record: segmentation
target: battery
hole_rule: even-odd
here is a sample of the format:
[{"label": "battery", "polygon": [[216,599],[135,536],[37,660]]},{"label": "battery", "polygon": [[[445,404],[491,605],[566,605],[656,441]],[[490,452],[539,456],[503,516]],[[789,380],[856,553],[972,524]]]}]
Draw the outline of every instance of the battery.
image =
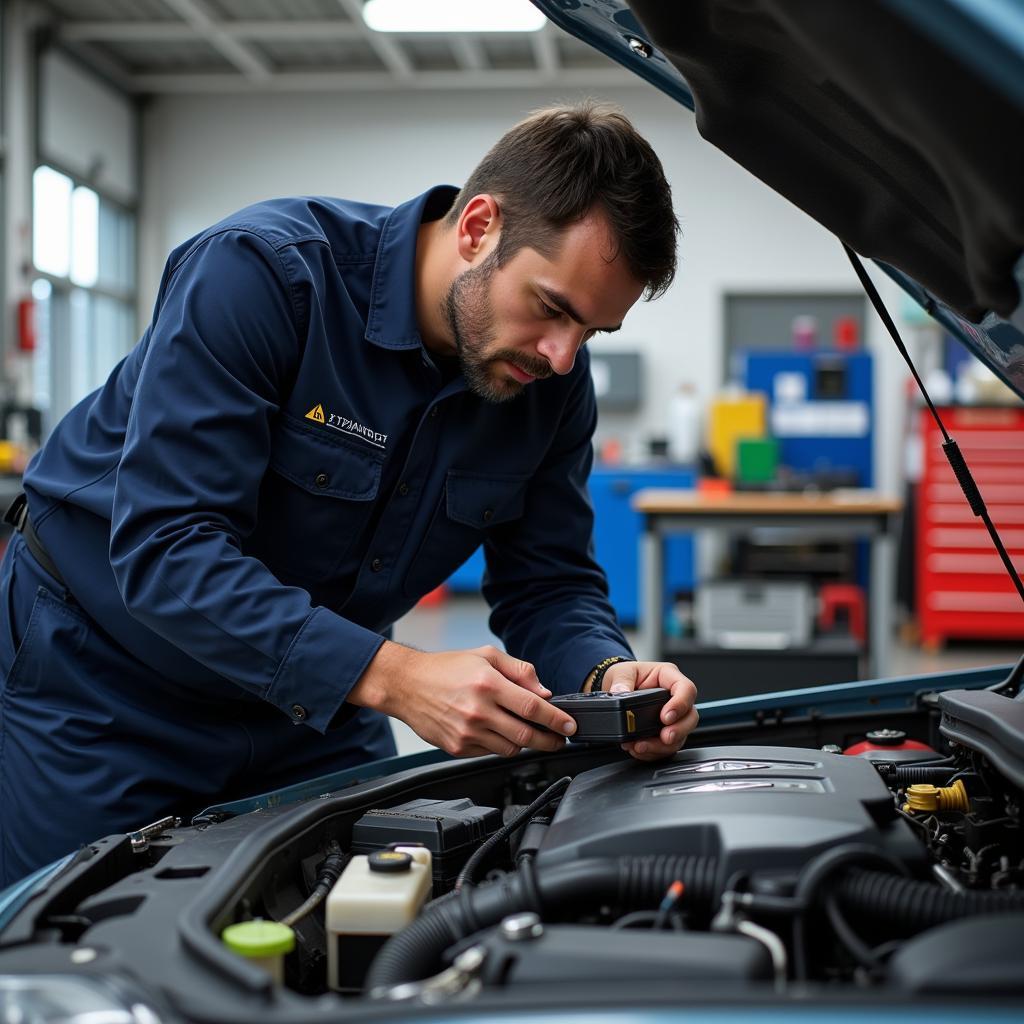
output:
[{"label": "battery", "polygon": [[671,691],[663,688],[648,688],[624,692],[571,693],[553,697],[550,703],[571,716],[578,725],[570,740],[575,743],[621,743],[656,736],[662,727],[660,716],[662,709],[671,696]]},{"label": "battery", "polygon": [[475,849],[502,826],[501,809],[477,805],[467,798],[444,800],[423,798],[404,803],[391,808],[370,810],[354,823],[352,837],[352,853],[357,854],[368,853],[396,844],[420,844],[431,852],[433,867],[433,892],[436,897],[451,888],[459,872]]}]

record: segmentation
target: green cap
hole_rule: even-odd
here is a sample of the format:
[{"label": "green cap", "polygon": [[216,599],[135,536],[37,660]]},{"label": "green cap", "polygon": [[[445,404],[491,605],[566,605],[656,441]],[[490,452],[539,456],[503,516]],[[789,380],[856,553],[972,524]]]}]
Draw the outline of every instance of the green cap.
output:
[{"label": "green cap", "polygon": [[257,919],[231,925],[224,929],[221,936],[223,942],[232,951],[243,956],[253,958],[271,956],[289,953],[295,948],[295,933],[289,926],[276,922]]}]

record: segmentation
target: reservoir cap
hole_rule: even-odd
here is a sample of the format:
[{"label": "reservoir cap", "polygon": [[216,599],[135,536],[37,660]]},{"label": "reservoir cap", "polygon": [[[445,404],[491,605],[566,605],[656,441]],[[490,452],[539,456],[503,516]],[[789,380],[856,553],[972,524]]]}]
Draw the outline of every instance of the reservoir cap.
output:
[{"label": "reservoir cap", "polygon": [[368,857],[368,865],[371,872],[390,873],[401,873],[409,870],[413,862],[413,858],[409,853],[392,850],[384,850],[370,853]]},{"label": "reservoir cap", "polygon": [[295,945],[295,936],[292,928],[278,922],[257,919],[228,926],[221,934],[222,941],[230,950],[245,957],[256,958],[287,954],[293,950]]}]

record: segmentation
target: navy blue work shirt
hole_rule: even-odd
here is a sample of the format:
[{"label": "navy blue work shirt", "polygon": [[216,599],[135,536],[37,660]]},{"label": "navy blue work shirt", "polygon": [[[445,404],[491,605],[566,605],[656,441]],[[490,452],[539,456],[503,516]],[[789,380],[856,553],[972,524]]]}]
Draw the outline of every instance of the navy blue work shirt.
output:
[{"label": "navy blue work shirt", "polygon": [[415,318],[414,269],[418,226],[447,212],[457,191],[444,185],[393,209],[328,198],[289,198],[251,205],[176,248],[165,266],[150,327],[104,385],[69,412],[27,469],[25,483],[32,522],[76,599],[104,631],[135,656],[202,700],[260,699],[320,731],[346,720],[345,697],[373,658],[390,626],[484,543],[487,565],[483,592],[492,607],[491,626],[512,654],[535,663],[541,681],[556,692],[577,690],[594,665],[610,655],[632,656],[608,603],[605,577],[592,556],[592,510],[587,491],[597,410],[585,350],[569,374],[535,382],[508,404],[488,404],[469,391],[461,375],[440,368],[424,348]]}]

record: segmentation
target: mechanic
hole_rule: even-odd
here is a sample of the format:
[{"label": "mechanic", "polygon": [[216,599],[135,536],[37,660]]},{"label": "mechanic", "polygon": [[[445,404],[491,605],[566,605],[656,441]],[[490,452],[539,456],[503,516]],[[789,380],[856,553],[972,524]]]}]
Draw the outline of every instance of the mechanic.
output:
[{"label": "mechanic", "polygon": [[[394,754],[387,714],[401,719],[427,741],[458,756],[556,749],[574,723],[543,698],[583,687],[670,687],[660,736],[626,746],[634,757],[651,760],[675,752],[696,723],[694,686],[674,665],[636,662],[607,601],[607,583],[592,555],[592,511],[586,491],[597,410],[584,342],[598,331],[615,331],[637,299],[661,294],[674,277],[677,224],[659,159],[620,111],[589,103],[540,111],[511,129],[484,158],[462,190],[439,186],[393,209],[328,198],[290,198],[252,205],[177,247],[165,266],[150,326],[105,384],[66,415],[24,474],[26,498],[7,513],[17,529],[0,571],[7,628],[0,631],[0,667],[4,680],[0,742],[0,875],[5,884],[93,839]],[[391,625],[483,542],[491,626],[507,648],[425,653],[389,641]]]}]

